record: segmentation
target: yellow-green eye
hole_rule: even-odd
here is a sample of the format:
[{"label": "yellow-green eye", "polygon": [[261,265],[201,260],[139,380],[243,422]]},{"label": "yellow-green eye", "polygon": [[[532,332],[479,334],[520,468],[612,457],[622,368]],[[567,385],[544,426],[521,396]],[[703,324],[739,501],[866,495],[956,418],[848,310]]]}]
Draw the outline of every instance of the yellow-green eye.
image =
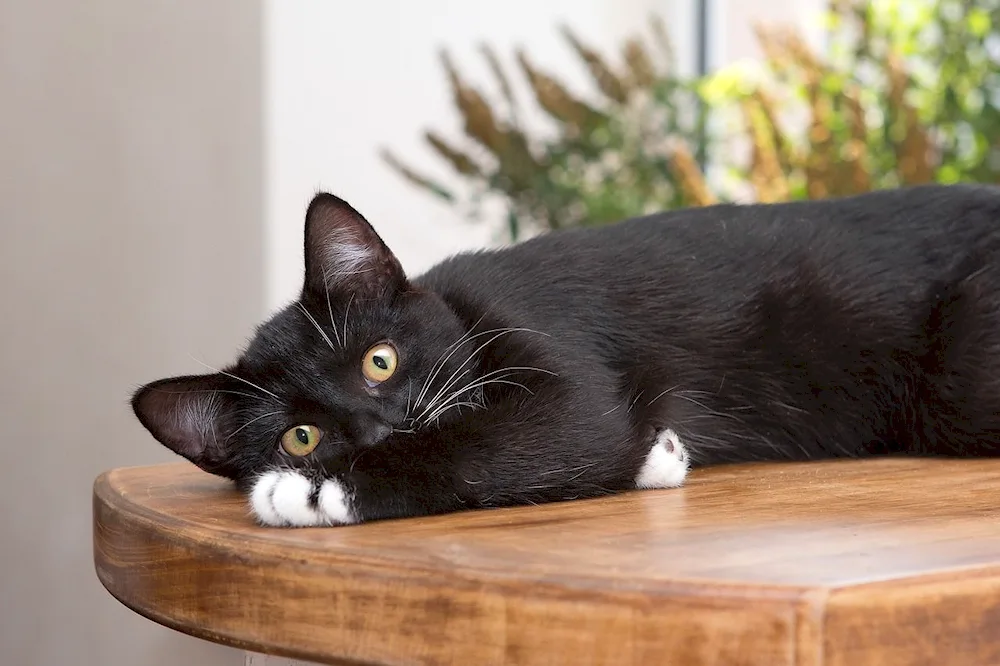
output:
[{"label": "yellow-green eye", "polygon": [[379,384],[389,379],[394,373],[397,367],[398,359],[396,350],[388,343],[381,343],[370,348],[365,354],[362,360],[362,372],[365,378],[372,384]]},{"label": "yellow-green eye", "polygon": [[298,425],[286,431],[281,438],[281,446],[284,451],[290,455],[299,457],[307,455],[313,451],[319,443],[322,436],[322,431],[317,427],[310,425]]}]

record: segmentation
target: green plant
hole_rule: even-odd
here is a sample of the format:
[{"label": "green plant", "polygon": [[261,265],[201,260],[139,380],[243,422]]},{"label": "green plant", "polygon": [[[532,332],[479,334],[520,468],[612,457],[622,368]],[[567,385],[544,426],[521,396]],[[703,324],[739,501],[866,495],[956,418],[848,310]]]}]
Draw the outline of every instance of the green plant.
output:
[{"label": "green plant", "polygon": [[753,140],[752,158],[746,163],[729,164],[736,180],[751,183],[756,199],[765,201],[845,195],[882,188],[931,182],[997,182],[1000,171],[996,156],[1000,125],[1000,49],[998,0],[877,0],[859,3],[835,2],[828,20],[830,48],[825,60],[812,52],[800,37],[790,30],[758,26],[758,36],[767,60],[752,76],[738,68],[718,73],[704,81],[701,92],[720,114],[736,105],[742,109],[745,125],[734,134],[745,133]]},{"label": "green plant", "polygon": [[460,175],[467,187],[458,194],[409,168],[388,150],[383,151],[384,160],[412,183],[446,200],[476,209],[488,195],[499,195],[506,212],[508,236],[515,240],[523,234],[566,227],[605,224],[646,212],[709,202],[712,198],[690,156],[697,148],[704,116],[698,105],[697,82],[677,76],[671,68],[672,56],[662,23],[651,20],[655,49],[636,36],[623,44],[622,65],[616,68],[566,27],[561,32],[588,71],[596,89],[587,100],[573,94],[557,79],[534,63],[523,50],[515,54],[521,72],[536,102],[554,123],[554,136],[535,129],[534,136],[522,122],[523,108],[496,53],[487,46],[481,48],[493,72],[503,105],[491,104],[481,92],[464,80],[448,53],[441,54],[456,104],[463,118],[465,139],[462,144],[431,130],[424,135],[430,147]]},{"label": "green plant", "polygon": [[[501,114],[462,79],[448,57],[444,60],[472,147],[459,149],[435,133],[427,133],[431,146],[463,176],[469,193],[457,195],[406,168],[388,152],[385,158],[412,181],[458,204],[463,197],[474,204],[490,194],[499,197],[507,212],[507,235],[515,241],[526,232],[573,226],[606,224],[646,212],[731,200],[777,201],[845,195],[881,188],[930,182],[1000,182],[1000,0],[834,0],[828,16],[828,47],[823,54],[814,53],[797,33],[786,28],[757,26],[757,35],[766,58],[760,63],[731,66],[700,81],[675,75],[662,23],[651,22],[659,46],[657,59],[637,37],[625,42],[623,64],[618,70],[567,30],[563,32],[590,72],[599,94],[587,101],[572,96],[557,79],[537,68],[523,52],[517,58],[537,102],[558,124],[554,138],[530,132],[519,121],[518,107],[505,73],[492,50],[484,48],[506,102]],[[691,155],[700,148],[707,157],[707,179]]]}]

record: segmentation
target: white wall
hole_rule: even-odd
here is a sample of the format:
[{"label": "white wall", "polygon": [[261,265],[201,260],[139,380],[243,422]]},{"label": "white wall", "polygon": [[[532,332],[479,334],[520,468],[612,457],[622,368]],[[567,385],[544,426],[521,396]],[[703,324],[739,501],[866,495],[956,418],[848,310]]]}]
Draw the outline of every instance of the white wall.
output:
[{"label": "white wall", "polygon": [[139,384],[169,373],[201,371],[189,354],[216,365],[229,359],[262,313],[260,7],[246,0],[177,3],[172,0],[4,0],[0,5],[0,444],[3,452],[0,473],[0,664],[7,666],[180,666],[242,664],[239,652],[186,637],[140,617],[114,600],[98,583],[92,561],[91,490],[95,476],[108,468],[176,459],[144,432],[128,409],[128,395]]},{"label": "white wall", "polygon": [[[415,166],[448,182],[451,174],[432,156],[420,137],[423,128],[434,127],[456,137],[461,126],[436,51],[447,45],[469,81],[491,85],[492,78],[477,48],[485,40],[499,51],[517,78],[512,56],[515,45],[523,45],[538,64],[552,69],[580,92],[590,91],[586,74],[556,28],[566,21],[584,40],[615,54],[625,34],[645,29],[649,12],[656,11],[669,22],[676,35],[683,66],[690,67],[690,31],[682,26],[691,19],[688,0],[510,0],[494,3],[459,0],[431,0],[372,3],[325,2],[321,0],[267,0],[266,57],[268,188],[268,303],[272,308],[296,296],[301,280],[301,228],[303,211],[316,188],[330,189],[348,200],[372,221],[408,271],[419,272],[449,253],[492,241],[488,228],[467,224],[456,211],[403,182],[380,161],[376,149],[386,145]],[[522,100],[534,104],[522,88]]]},{"label": "white wall", "polygon": [[759,58],[763,55],[758,45],[753,29],[753,23],[762,23],[766,25],[787,25],[798,28],[813,47],[823,46],[823,13],[829,5],[828,0],[708,0],[713,29],[713,43],[712,64],[717,66],[748,58]]}]

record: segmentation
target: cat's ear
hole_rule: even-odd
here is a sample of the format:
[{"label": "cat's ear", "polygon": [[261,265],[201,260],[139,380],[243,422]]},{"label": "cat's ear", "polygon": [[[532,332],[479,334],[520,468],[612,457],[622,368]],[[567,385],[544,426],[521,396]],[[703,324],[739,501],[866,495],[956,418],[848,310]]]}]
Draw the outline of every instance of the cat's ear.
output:
[{"label": "cat's ear", "polygon": [[223,425],[228,419],[232,405],[229,393],[223,392],[228,385],[226,377],[220,374],[183,376],[159,380],[141,387],[132,398],[133,410],[141,423],[159,442],[207,471],[211,471],[225,459]]},{"label": "cat's ear", "polygon": [[305,228],[305,291],[324,295],[330,292],[349,293],[372,297],[403,288],[406,278],[400,263],[365,218],[346,202],[331,194],[321,193],[315,196],[307,210]]}]

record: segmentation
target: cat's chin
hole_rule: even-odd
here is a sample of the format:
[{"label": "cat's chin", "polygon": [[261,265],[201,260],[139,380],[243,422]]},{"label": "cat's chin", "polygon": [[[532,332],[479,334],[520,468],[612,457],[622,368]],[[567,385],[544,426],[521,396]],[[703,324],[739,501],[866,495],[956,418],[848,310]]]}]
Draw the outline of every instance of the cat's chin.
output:
[{"label": "cat's chin", "polygon": [[249,491],[250,507],[255,517],[262,525],[281,527],[304,527],[346,525],[358,522],[351,506],[351,498],[342,483],[335,479],[313,480],[293,470],[274,470],[263,473],[254,480]]}]

